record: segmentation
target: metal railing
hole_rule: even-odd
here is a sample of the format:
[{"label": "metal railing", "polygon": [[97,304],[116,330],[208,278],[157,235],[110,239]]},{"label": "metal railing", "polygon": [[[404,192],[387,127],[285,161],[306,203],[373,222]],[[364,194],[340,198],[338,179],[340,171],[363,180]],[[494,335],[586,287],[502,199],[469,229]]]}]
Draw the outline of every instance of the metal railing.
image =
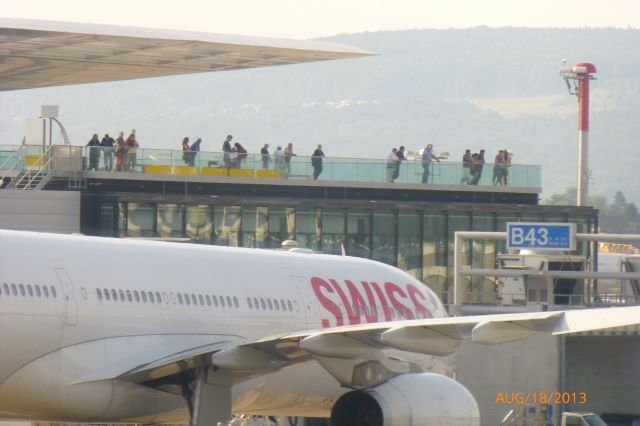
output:
[{"label": "metal railing", "polygon": [[19,145],[17,146],[4,146],[0,147],[0,172],[2,175],[0,178],[0,186],[4,184],[5,180],[10,177],[15,177],[16,174],[24,168],[24,164],[21,164],[24,160],[25,155],[27,151],[27,145]]},{"label": "metal railing", "polygon": [[19,190],[24,190],[41,189],[46,183],[47,174],[51,164],[52,158],[50,154],[51,146],[44,148],[41,155],[31,162],[33,163],[27,168],[17,177],[15,182],[13,182],[13,188]]}]

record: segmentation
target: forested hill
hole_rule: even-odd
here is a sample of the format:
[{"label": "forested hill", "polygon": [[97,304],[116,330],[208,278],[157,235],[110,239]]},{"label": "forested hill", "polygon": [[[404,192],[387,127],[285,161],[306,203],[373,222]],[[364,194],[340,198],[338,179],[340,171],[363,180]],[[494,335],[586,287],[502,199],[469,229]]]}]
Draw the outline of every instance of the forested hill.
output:
[{"label": "forested hill", "polygon": [[433,142],[437,151],[448,151],[457,162],[466,148],[487,150],[491,157],[501,146],[514,150],[516,163],[542,164],[545,196],[575,184],[577,140],[577,104],[575,96],[570,96],[558,73],[563,57],[569,66],[579,62],[591,62],[598,68],[591,99],[591,159],[594,193],[612,194],[620,188],[631,201],[640,202],[640,184],[636,178],[640,151],[640,31],[631,29],[536,29],[479,27],[461,30],[414,30],[343,35],[327,38],[380,53],[375,57],[251,70],[39,90],[0,93],[0,135],[7,143],[19,140],[23,129],[16,123],[20,117],[37,116],[40,104],[60,104],[61,116],[75,143],[85,143],[91,133],[136,128],[143,146],[179,148],[182,136],[203,137],[203,149],[219,149],[225,134],[230,133],[253,152],[264,142],[275,144],[293,141],[299,154],[310,154],[315,144],[322,143],[328,156],[385,157],[392,146],[404,145],[413,150]]}]

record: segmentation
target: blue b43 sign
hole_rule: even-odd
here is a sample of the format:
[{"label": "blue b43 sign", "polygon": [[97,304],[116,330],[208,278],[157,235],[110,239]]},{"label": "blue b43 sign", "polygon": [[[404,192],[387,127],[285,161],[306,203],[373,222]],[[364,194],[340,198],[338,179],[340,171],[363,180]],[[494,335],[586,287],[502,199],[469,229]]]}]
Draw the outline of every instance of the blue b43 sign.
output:
[{"label": "blue b43 sign", "polygon": [[507,249],[536,249],[541,250],[572,251],[576,249],[576,224],[572,223],[537,223],[515,222],[509,222],[507,225]]}]

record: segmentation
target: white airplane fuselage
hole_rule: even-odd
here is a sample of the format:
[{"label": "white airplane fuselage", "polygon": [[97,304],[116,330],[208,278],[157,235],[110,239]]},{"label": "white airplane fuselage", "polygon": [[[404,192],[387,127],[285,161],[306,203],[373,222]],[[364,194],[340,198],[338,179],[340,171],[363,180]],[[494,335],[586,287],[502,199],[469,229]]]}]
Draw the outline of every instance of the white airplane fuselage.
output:
[{"label": "white airplane fuselage", "polygon": [[[435,294],[412,276],[387,265],[359,258],[288,252],[7,231],[0,231],[0,419],[22,419],[64,421],[156,423],[188,420],[187,404],[172,383],[151,387],[118,378],[123,373],[159,359],[201,346],[219,343],[221,348],[233,343],[294,331],[370,322],[446,316],[446,312]],[[316,416],[328,415],[334,400],[346,390],[323,369],[312,362],[273,373],[240,381],[233,385],[234,411],[272,414]],[[448,373],[451,359],[411,355],[430,370]]]}]

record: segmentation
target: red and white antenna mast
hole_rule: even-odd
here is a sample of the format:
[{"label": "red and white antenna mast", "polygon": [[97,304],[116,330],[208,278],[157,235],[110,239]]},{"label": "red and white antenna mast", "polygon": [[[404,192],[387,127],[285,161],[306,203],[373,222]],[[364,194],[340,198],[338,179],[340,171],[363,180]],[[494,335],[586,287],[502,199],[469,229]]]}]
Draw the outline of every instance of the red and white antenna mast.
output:
[{"label": "red and white antenna mast", "polygon": [[589,112],[589,81],[596,78],[591,74],[597,73],[596,68],[592,63],[579,63],[572,67],[562,67],[560,72],[566,83],[570,94],[577,96],[579,103],[579,126],[578,149],[578,162],[577,205],[582,206],[586,205],[588,201],[588,187],[590,176],[588,157]]}]

